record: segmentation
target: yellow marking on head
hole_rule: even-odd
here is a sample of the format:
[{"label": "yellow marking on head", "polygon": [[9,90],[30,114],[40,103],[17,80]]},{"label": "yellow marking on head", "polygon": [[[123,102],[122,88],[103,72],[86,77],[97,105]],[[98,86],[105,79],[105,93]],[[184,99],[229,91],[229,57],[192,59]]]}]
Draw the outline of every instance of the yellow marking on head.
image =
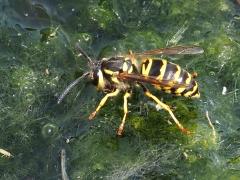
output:
[{"label": "yellow marking on head", "polygon": [[103,74],[101,70],[99,70],[98,73],[98,82],[97,89],[101,90],[102,89],[106,86],[105,85]]},{"label": "yellow marking on head", "polygon": [[160,74],[157,78],[158,80],[162,80],[164,76],[166,69],[167,65],[167,61],[165,60],[161,60],[163,64],[161,68],[160,69]]},{"label": "yellow marking on head", "polygon": [[183,95],[186,97],[192,96],[190,95],[197,90],[198,86],[197,82],[195,86],[194,86],[192,91],[189,91]]},{"label": "yellow marking on head", "polygon": [[125,73],[128,69],[128,65],[127,62],[124,62],[122,68],[122,69]]},{"label": "yellow marking on head", "polygon": [[147,68],[145,64],[143,64],[142,69],[142,74],[146,76],[148,76],[149,73],[152,66],[152,59],[146,59],[146,61],[144,63],[147,61],[149,61],[148,65],[147,63]]}]

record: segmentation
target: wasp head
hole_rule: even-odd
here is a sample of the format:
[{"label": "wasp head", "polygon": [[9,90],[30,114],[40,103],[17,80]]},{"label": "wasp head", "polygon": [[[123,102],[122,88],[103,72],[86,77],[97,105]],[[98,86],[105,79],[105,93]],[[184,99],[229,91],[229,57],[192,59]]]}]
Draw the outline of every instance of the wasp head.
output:
[{"label": "wasp head", "polygon": [[92,82],[92,84],[96,86],[98,90],[103,90],[105,87],[106,81],[104,77],[103,73],[101,69],[101,61],[98,61],[100,62],[95,65],[94,66],[89,75],[90,79]]}]

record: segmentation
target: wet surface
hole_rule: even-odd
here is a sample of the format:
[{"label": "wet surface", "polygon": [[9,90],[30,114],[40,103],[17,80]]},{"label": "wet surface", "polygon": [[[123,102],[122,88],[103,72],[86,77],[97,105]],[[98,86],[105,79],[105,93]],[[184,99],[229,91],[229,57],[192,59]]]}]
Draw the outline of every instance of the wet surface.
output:
[{"label": "wet surface", "polygon": [[[96,0],[98,1],[74,0],[64,1],[54,0],[48,1],[44,0],[38,1],[3,0],[0,4],[0,136],[0,148],[9,151],[14,157],[0,157],[0,174],[2,179],[60,179],[62,175],[60,153],[62,149],[66,149],[66,172],[70,179],[211,179],[240,179],[240,169],[239,133],[240,125],[239,100],[240,60],[240,7],[237,1],[215,0],[211,1],[201,0],[186,0],[174,1],[156,0],[146,1],[140,0],[116,1]],[[83,81],[67,95],[61,104],[57,104],[57,98],[68,84],[81,75],[88,69],[87,62],[83,57],[78,57],[74,49],[76,41],[93,59],[126,54],[130,50],[136,52],[169,46],[180,45],[199,45],[205,50],[204,54],[194,55],[169,56],[164,58],[177,64],[190,72],[198,72],[197,80],[200,87],[201,96],[200,100],[192,100],[181,97],[177,97],[160,92],[152,88],[151,91],[172,107],[176,116],[186,128],[191,131],[192,135],[185,135],[178,130],[168,113],[162,110],[157,111],[154,103],[145,98],[140,89],[136,88],[132,97],[129,102],[130,111],[123,138],[116,137],[116,131],[123,114],[122,95],[109,101],[92,122],[86,121],[89,115],[100,100],[104,93],[99,92],[87,81]],[[215,129],[215,136],[206,116],[206,111]]]}]

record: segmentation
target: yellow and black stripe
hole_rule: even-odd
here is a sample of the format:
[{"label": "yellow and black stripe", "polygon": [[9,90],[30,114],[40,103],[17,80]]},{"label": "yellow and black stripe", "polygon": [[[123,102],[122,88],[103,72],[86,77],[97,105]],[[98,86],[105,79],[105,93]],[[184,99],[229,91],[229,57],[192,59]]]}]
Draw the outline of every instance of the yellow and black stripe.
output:
[{"label": "yellow and black stripe", "polygon": [[[194,79],[191,74],[189,74],[186,70],[182,69],[179,65],[169,62],[163,59],[153,59],[147,58],[149,59],[144,60],[142,64],[141,72],[144,76],[148,76],[153,77],[160,81],[169,81],[169,86],[166,86],[162,87],[158,85],[155,85],[156,88],[159,89],[163,90],[165,92],[177,95],[177,96],[181,96],[195,98],[199,98],[200,96],[198,89],[198,85],[196,81]],[[171,83],[171,82],[175,82],[176,83]]]}]

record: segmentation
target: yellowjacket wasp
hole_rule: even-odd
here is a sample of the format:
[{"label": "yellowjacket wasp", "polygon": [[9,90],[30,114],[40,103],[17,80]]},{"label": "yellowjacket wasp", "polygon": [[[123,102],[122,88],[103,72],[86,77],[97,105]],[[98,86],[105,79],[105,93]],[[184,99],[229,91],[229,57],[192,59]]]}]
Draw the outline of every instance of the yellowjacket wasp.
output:
[{"label": "yellowjacket wasp", "polygon": [[182,126],[173,113],[169,106],[162,102],[148,90],[144,84],[151,84],[157,89],[164,91],[164,92],[173,94],[177,96],[182,96],[192,98],[199,98],[200,94],[198,89],[198,85],[195,79],[195,75],[191,74],[179,66],[164,59],[156,58],[149,58],[154,55],[195,54],[200,54],[204,52],[202,48],[197,46],[180,46],[163,48],[137,53],[130,51],[128,55],[106,58],[104,58],[98,61],[93,61],[81,48],[77,43],[76,47],[80,54],[84,56],[88,61],[90,71],[85,73],[69,85],[58,98],[58,103],[60,103],[69,91],[84,78],[89,78],[97,88],[99,90],[107,93],[100,102],[95,111],[90,114],[89,120],[92,120],[108,99],[110,97],[117,96],[120,92],[124,92],[123,100],[124,100],[123,106],[124,110],[124,114],[120,125],[117,131],[117,135],[121,136],[123,133],[125,122],[128,111],[128,99],[132,93],[132,88],[136,85],[142,87],[145,95],[157,103],[157,105],[166,110],[170,115],[178,127],[182,132],[189,133],[189,131]]}]

